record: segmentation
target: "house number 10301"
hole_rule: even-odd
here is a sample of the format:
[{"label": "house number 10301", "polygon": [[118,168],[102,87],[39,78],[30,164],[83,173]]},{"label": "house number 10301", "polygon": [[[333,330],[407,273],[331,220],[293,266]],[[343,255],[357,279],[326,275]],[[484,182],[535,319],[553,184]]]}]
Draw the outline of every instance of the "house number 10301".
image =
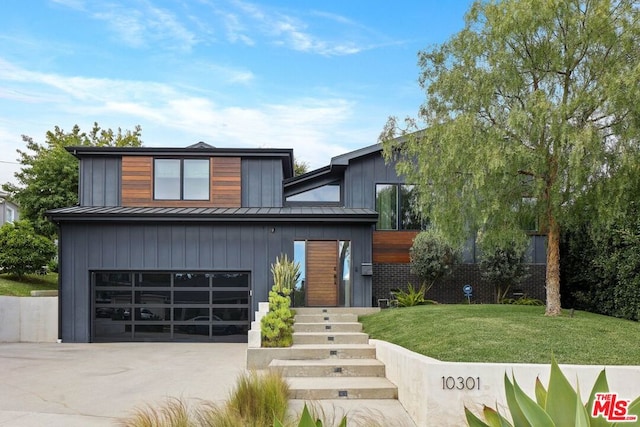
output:
[{"label": "house number 10301", "polygon": [[451,390],[455,389],[460,390],[480,390],[480,377],[457,377],[447,376],[449,377],[442,376],[442,390]]}]

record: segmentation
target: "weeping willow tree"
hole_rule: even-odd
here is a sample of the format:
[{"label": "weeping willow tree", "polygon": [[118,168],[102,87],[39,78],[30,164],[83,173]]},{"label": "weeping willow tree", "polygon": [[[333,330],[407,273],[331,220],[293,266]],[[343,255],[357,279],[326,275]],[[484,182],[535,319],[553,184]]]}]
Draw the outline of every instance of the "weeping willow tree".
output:
[{"label": "weeping willow tree", "polygon": [[386,159],[397,161],[397,170],[418,187],[421,208],[450,239],[461,240],[472,232],[489,233],[513,237],[514,230],[522,230],[523,218],[537,217],[539,231],[547,236],[546,315],[560,315],[560,234],[581,206],[588,205],[596,214],[592,221],[604,219],[614,211],[627,182],[624,176],[636,172],[640,114],[640,10],[636,0],[506,0],[502,1],[476,1],[467,12],[464,28],[444,43],[419,52],[420,84],[427,94],[417,119],[409,118],[402,122],[390,117],[381,136]]}]

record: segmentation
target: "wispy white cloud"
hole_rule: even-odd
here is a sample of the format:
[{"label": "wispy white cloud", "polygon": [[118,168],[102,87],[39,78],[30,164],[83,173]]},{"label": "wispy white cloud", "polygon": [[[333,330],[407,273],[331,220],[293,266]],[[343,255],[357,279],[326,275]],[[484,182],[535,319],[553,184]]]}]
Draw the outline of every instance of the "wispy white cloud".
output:
[{"label": "wispy white cloud", "polygon": [[106,23],[113,33],[115,38],[128,46],[136,48],[148,47],[148,45],[161,43],[164,48],[170,49],[189,50],[199,41],[197,35],[186,27],[181,21],[180,17],[163,8],[157,7],[146,1],[124,4],[112,2],[100,2],[87,4],[80,0],[52,0],[57,4],[85,12],[92,18]]},{"label": "wispy white cloud", "polygon": [[52,3],[64,6],[70,8],[78,10],[84,10],[85,6],[85,1],[83,0],[50,0]]},{"label": "wispy white cloud", "polygon": [[[233,0],[229,4],[234,8],[232,12],[222,12],[219,5],[215,5],[219,15],[224,18],[225,25],[228,30],[228,39],[232,42],[242,41],[246,44],[253,45],[258,37],[266,37],[269,43],[297,51],[327,56],[346,55],[354,54],[372,47],[372,43],[363,43],[358,40],[369,36],[366,32],[364,27],[349,19],[339,15],[314,11],[313,16],[338,25],[337,29],[330,31],[319,29],[313,30],[305,20],[302,13],[294,14],[290,10],[286,13],[277,9],[239,0]],[[352,37],[353,29],[357,29],[358,37]],[[257,33],[254,37],[251,32]]]},{"label": "wispy white cloud", "polygon": [[[0,60],[0,87],[6,88],[0,93],[12,98],[12,102],[33,104],[30,109],[56,111],[57,120],[64,117],[87,126],[95,121],[116,123],[118,127],[126,123],[142,124],[143,138],[148,145],[184,146],[194,141],[204,140],[218,146],[283,147],[294,148],[296,155],[317,167],[327,164],[331,157],[349,150],[352,145],[360,146],[374,141],[365,141],[366,135],[359,135],[360,140],[339,137],[353,131],[352,119],[356,105],[340,97],[332,96],[325,98],[310,97],[289,99],[268,103],[252,102],[248,106],[240,102],[222,105],[198,91],[163,83],[102,78],[70,77],[57,74],[34,72]],[[32,132],[30,124],[16,124],[25,133]],[[18,91],[24,85],[31,87],[28,96]],[[42,135],[48,128],[35,133]],[[0,94],[0,108],[4,101]],[[153,135],[151,140],[147,134]]]}]

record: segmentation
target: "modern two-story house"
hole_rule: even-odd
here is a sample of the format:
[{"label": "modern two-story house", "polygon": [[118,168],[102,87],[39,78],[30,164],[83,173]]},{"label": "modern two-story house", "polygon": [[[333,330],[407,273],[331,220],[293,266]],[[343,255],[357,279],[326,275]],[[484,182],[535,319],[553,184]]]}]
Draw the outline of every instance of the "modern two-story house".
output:
[{"label": "modern two-story house", "polygon": [[[266,301],[273,282],[269,266],[283,253],[301,264],[303,274],[295,292],[294,304],[309,306],[371,306],[389,295],[389,289],[405,286],[412,279],[409,273],[409,250],[414,236],[425,224],[410,210],[414,189],[396,174],[394,164],[385,164],[378,144],[332,158],[328,166],[294,177],[292,149],[243,149],[216,148],[200,142],[187,148],[135,148],[73,147],[67,149],[80,160],[79,206],[51,210],[47,216],[59,225],[60,313],[60,338],[66,342],[133,341],[244,341],[258,301]],[[482,291],[475,264],[473,241],[465,252],[465,265],[449,281],[434,288],[432,298],[445,302],[463,302],[463,293],[457,287],[469,282],[480,286],[474,298],[491,302],[491,290]],[[533,235],[530,256],[534,272],[525,287],[529,296],[544,296],[544,238]]]}]

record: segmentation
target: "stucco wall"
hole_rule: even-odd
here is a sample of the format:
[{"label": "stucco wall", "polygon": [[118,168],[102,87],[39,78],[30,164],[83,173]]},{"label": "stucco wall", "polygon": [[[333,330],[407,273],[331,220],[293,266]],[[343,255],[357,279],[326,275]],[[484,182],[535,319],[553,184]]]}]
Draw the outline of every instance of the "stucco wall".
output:
[{"label": "stucco wall", "polygon": [[[376,347],[377,358],[386,365],[386,377],[398,386],[398,399],[418,426],[456,426],[466,425],[464,410],[465,406],[480,416],[484,404],[495,409],[497,403],[503,415],[508,412],[504,390],[504,374],[513,375],[520,386],[529,396],[534,397],[535,378],[539,376],[546,388],[549,380],[550,364],[530,364],[466,363],[442,362],[410,351],[402,347],[381,340],[370,340]],[[640,395],[640,366],[606,366],[606,373],[610,391],[617,392],[621,399],[634,399]],[[574,389],[578,380],[583,403],[588,400],[588,396],[598,375],[605,366],[559,365]],[[462,391],[458,388],[462,377]]]},{"label": "stucco wall", "polygon": [[56,342],[58,338],[58,297],[22,297],[0,296],[0,342]]}]

